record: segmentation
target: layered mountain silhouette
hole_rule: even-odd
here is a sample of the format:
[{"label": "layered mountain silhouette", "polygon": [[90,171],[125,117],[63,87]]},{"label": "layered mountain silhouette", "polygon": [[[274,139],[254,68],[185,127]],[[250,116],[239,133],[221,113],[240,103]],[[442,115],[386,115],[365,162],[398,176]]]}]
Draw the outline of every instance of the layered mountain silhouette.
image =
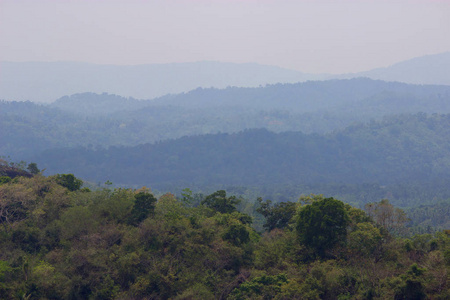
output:
[{"label": "layered mountain silhouette", "polygon": [[450,85],[450,52],[440,54],[424,56],[397,63],[389,67],[376,69],[365,72],[339,75],[315,74],[310,74],[288,69],[251,63],[240,64],[217,62],[202,62],[124,66],[69,62],[0,62],[0,99],[21,101],[26,100],[41,102],[51,102],[66,95],[88,92],[113,94],[140,99],[149,99],[165,95],[185,92],[198,88],[225,88],[229,86],[242,87],[256,87],[268,84],[304,82],[310,80],[321,80],[337,78],[346,78],[365,77],[384,80],[418,84],[431,84]]}]

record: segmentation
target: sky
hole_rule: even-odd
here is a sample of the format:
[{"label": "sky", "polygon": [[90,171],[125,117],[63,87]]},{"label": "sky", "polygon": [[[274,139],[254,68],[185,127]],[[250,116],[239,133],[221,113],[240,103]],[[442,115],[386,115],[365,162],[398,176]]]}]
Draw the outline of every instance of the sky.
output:
[{"label": "sky", "polygon": [[314,0],[128,0],[0,0],[0,61],[76,61],[103,64],[125,65],[209,61],[244,63],[249,62],[278,66],[308,73],[343,73],[364,71],[379,67],[386,67],[397,62],[425,55],[450,51],[450,1],[430,0]]}]

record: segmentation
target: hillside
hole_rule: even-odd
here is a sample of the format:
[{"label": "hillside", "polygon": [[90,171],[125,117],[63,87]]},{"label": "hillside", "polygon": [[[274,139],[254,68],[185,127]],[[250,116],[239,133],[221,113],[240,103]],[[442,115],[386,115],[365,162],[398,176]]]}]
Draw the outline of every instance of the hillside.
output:
[{"label": "hillside", "polygon": [[403,184],[424,184],[435,181],[441,181],[450,178],[450,152],[450,115],[432,115],[419,114],[391,117],[379,122],[355,124],[341,131],[322,136],[297,132],[274,133],[263,129],[245,131],[233,134],[213,134],[188,137],[151,144],[145,144],[133,147],[111,147],[103,149],[71,148],[48,150],[32,158],[50,173],[62,173],[73,172],[79,176],[95,182],[103,182],[110,180],[119,185],[144,185],[159,188],[170,185],[187,186],[205,186],[217,184],[248,186],[258,186],[284,184],[353,184],[374,183],[382,185]]},{"label": "hillside", "polygon": [[[0,299],[59,299],[261,299],[265,298],[282,299],[448,299],[450,295],[448,284],[450,240],[448,230],[427,234],[407,235],[406,214],[385,200],[369,204],[364,211],[336,199],[319,196],[306,197],[294,202],[274,203],[260,199],[254,202],[231,195],[222,190],[196,198],[188,189],[179,197],[169,193],[156,197],[148,188],[102,188],[92,191],[81,186],[83,182],[69,174],[46,177],[40,174],[30,178],[20,177],[9,182],[0,182],[0,284]],[[440,215],[436,209],[450,207],[442,205],[413,213]]]},{"label": "hillside", "polygon": [[199,89],[183,94],[167,96],[147,101],[125,98],[116,95],[85,93],[64,97],[49,105],[41,105],[29,102],[0,102],[0,154],[7,155],[19,160],[27,158],[45,149],[82,146],[87,147],[130,146],[201,134],[233,133],[252,128],[265,128],[274,132],[296,131],[323,134],[342,129],[356,122],[367,122],[371,120],[378,120],[388,115],[423,112],[428,113],[450,113],[450,86],[423,86],[361,79],[337,80],[291,84],[280,84],[254,88]]},{"label": "hillside", "polygon": [[[112,110],[120,112],[127,106],[126,111],[139,110],[144,106],[150,107],[171,106],[187,108],[238,107],[265,110],[286,110],[298,113],[309,113],[327,109],[331,110],[341,107],[348,107],[358,102],[372,98],[395,98],[399,97],[415,99],[423,101],[421,109],[426,109],[434,97],[442,99],[438,104],[445,110],[446,99],[450,98],[450,87],[446,86],[426,85],[415,85],[362,78],[320,81],[310,81],[302,83],[269,85],[262,87],[249,88],[237,87],[228,87],[223,89],[211,88],[200,88],[184,93],[164,96],[146,101],[142,101],[105,94],[97,95],[90,93],[83,93],[59,99],[49,105],[51,107],[57,107],[65,111],[86,114],[100,111],[98,107],[103,106],[103,114]],[[397,112],[403,108],[403,102],[392,108]]]},{"label": "hillside", "polygon": [[425,84],[450,85],[450,52],[424,56],[400,62],[388,67],[371,70],[354,74],[347,74],[342,76],[341,78],[364,77],[381,80],[390,81],[395,81],[413,84]]}]

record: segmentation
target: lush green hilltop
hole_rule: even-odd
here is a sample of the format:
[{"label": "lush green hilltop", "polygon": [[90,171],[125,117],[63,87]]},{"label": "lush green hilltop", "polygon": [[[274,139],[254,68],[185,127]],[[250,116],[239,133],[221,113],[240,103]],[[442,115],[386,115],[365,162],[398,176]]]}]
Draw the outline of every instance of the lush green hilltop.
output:
[{"label": "lush green hilltop", "polygon": [[[367,205],[365,212],[333,199],[320,196],[302,197],[296,202],[273,203],[260,199],[254,203],[228,195],[222,190],[206,196],[194,195],[187,189],[178,197],[168,193],[156,198],[148,189],[112,189],[107,186],[94,191],[81,187],[82,182],[70,174],[46,177],[39,174],[29,178],[18,177],[0,184],[0,296],[5,299],[255,299],[444,299],[450,297],[448,277],[450,265],[450,239],[448,231],[404,238],[398,236],[405,233],[405,214],[385,200]],[[264,225],[264,232],[257,232],[253,226],[261,220]]]}]

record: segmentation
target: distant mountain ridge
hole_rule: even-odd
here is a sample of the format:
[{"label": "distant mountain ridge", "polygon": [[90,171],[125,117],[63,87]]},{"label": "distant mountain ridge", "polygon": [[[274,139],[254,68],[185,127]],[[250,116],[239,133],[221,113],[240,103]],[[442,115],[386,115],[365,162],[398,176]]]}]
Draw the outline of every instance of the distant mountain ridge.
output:
[{"label": "distant mountain ridge", "polygon": [[150,99],[170,94],[184,93],[198,88],[257,87],[269,84],[305,82],[311,80],[341,79],[363,77],[388,81],[395,81],[416,84],[450,85],[450,52],[420,57],[400,62],[389,67],[376,69],[364,72],[337,75],[321,74],[309,74],[294,70],[251,63],[240,64],[208,61],[187,63],[157,64],[124,66],[112,65],[101,65],[77,62],[0,62],[0,99],[11,101],[22,101],[26,100],[49,103],[66,95],[89,92],[101,94],[106,93],[139,99]]},{"label": "distant mountain ridge", "polygon": [[[420,99],[422,103],[422,108],[414,112],[433,112],[427,109],[431,103],[425,103],[432,96],[450,99],[450,86],[415,85],[362,78],[347,79],[316,81],[288,84],[277,84],[254,88],[238,87],[229,87],[225,89],[209,88],[198,88],[189,92],[172,95],[168,95],[149,100],[140,100],[108,94],[81,93],[63,97],[48,105],[54,108],[58,108],[69,113],[75,113],[85,115],[92,115],[96,114],[103,115],[116,112],[140,110],[146,107],[155,107],[168,106],[190,108],[232,107],[249,108],[261,110],[274,109],[302,113],[312,112],[324,109],[332,110],[358,102],[376,97],[382,98],[409,97],[409,101],[416,99]],[[434,112],[440,112],[439,108]]]},{"label": "distant mountain ridge", "polygon": [[203,62],[121,66],[115,65],[100,65],[87,63],[65,62],[0,62],[0,99],[20,101],[28,100],[39,102],[51,102],[66,95],[88,92],[99,93],[107,93],[140,99],[149,99],[165,95],[185,92],[201,87],[210,87],[223,88],[230,86],[256,87],[262,85],[283,82],[297,82],[323,78],[318,75],[305,74],[297,71],[250,63],[244,64],[212,62]]},{"label": "distant mountain ridge", "polygon": [[364,72],[339,76],[339,78],[345,78],[366,77],[379,80],[388,81],[395,81],[413,84],[450,85],[450,52],[443,53],[418,57],[397,63],[388,67],[375,69]]}]

